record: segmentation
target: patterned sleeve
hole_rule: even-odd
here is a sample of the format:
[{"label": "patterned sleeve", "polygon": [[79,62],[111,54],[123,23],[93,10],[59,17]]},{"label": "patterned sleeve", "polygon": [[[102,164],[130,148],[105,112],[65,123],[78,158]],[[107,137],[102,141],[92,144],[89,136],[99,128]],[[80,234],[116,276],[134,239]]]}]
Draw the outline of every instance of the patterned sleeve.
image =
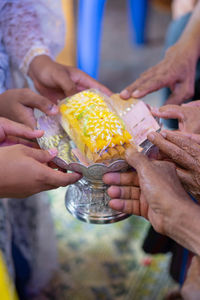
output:
[{"label": "patterned sleeve", "polygon": [[[64,30],[59,31],[62,37],[57,38],[58,41],[53,40],[54,37],[52,33],[56,28],[56,24],[52,18],[60,22],[60,26],[65,27],[61,21],[63,19],[54,11],[51,5],[54,1],[42,0],[3,0],[4,4],[2,6],[0,13],[0,25],[2,34],[2,38],[6,51],[10,58],[12,63],[20,69],[25,74],[27,73],[29,65],[35,56],[43,54],[54,56],[62,49],[62,38],[64,42]],[[55,46],[56,42],[60,43],[59,51]],[[45,28],[44,24],[47,24],[48,28]],[[61,11],[61,6],[57,5]]]}]

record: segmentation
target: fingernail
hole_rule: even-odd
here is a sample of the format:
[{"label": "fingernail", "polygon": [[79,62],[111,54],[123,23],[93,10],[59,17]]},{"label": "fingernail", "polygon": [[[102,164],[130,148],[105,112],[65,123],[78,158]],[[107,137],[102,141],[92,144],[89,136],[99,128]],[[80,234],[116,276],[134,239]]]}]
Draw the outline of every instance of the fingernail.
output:
[{"label": "fingernail", "polygon": [[74,179],[78,180],[82,178],[82,175],[78,173],[74,173],[74,177],[77,177]]},{"label": "fingernail", "polygon": [[135,90],[132,94],[133,97],[139,97],[141,94],[142,93],[138,90]]},{"label": "fingernail", "polygon": [[165,139],[167,135],[168,134],[164,131],[163,131],[159,133],[164,137]]},{"label": "fingernail", "polygon": [[124,205],[123,201],[119,200],[110,200],[109,202],[109,206],[113,209],[119,211],[123,211]]},{"label": "fingernail", "polygon": [[50,106],[49,111],[53,114],[57,114],[59,110],[58,111],[58,106],[57,106],[53,104],[52,106],[51,104],[51,108]]},{"label": "fingernail", "polygon": [[121,191],[120,187],[116,186],[110,186],[112,187],[108,188],[107,192],[110,197],[113,198],[121,198]]},{"label": "fingernail", "polygon": [[104,175],[103,180],[106,184],[110,185],[115,184],[120,184],[120,174],[118,173],[108,173]]},{"label": "fingernail", "polygon": [[50,150],[46,150],[50,153],[50,155],[54,157],[55,156],[56,156],[58,152],[57,149],[48,149]]},{"label": "fingernail", "polygon": [[155,107],[151,107],[151,111],[154,113],[159,113],[159,111],[160,113],[159,108]]},{"label": "fingernail", "polygon": [[152,132],[150,133],[149,133],[147,137],[149,141],[154,141],[155,137],[154,133]]},{"label": "fingernail", "polygon": [[125,89],[126,90],[123,90],[120,94],[121,97],[125,98],[129,98],[130,96],[130,95],[129,91]]},{"label": "fingernail", "polygon": [[35,130],[33,132],[38,136],[42,136],[44,133],[44,131],[42,130],[33,129]]}]

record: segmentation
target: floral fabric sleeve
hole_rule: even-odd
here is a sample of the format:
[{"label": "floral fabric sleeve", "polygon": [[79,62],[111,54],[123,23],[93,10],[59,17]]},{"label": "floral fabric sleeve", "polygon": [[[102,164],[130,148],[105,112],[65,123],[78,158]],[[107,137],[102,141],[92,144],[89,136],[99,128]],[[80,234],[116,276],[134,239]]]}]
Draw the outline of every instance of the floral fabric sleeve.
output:
[{"label": "floral fabric sleeve", "polygon": [[[57,5],[58,9],[53,12],[53,5],[52,7],[53,0],[50,1],[46,0],[37,1],[33,0],[6,0],[1,4],[0,17],[0,23],[2,38],[6,51],[10,58],[12,63],[15,65],[25,74],[27,73],[29,65],[35,56],[43,54],[53,56],[57,54],[54,46],[52,47],[56,42],[60,44],[59,51],[62,47],[62,38],[64,42],[64,32],[62,29],[58,36],[59,41],[54,41],[52,31],[55,31],[56,25],[53,18],[63,26],[62,19],[59,14],[61,10],[61,6]],[[61,1],[53,1],[58,3]],[[53,29],[53,22],[55,24]],[[44,24],[46,24],[46,29],[44,25]]]}]

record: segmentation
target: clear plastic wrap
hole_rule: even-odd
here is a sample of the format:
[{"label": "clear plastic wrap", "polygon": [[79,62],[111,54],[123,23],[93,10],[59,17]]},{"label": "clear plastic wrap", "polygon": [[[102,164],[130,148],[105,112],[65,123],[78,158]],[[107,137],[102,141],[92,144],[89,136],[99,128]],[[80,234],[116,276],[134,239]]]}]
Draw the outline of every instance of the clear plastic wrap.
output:
[{"label": "clear plastic wrap", "polygon": [[[111,162],[115,160],[124,158],[125,151],[131,144],[132,140],[132,136],[127,130],[123,121],[113,109],[110,103],[110,98],[96,90],[90,89],[91,90],[86,90],[77,94],[67,98],[60,102],[61,124],[70,137],[81,152],[85,159],[92,163],[107,162]],[[77,151],[74,155],[78,155]]]},{"label": "clear plastic wrap", "polygon": [[86,164],[97,163],[110,163],[118,159],[124,159],[125,150],[130,146],[134,146],[137,150],[143,150],[139,147],[147,140],[148,133],[152,131],[157,131],[161,128],[144,102],[132,98],[125,101],[120,98],[118,94],[114,94],[110,97],[109,97],[94,89],[89,89],[62,100],[59,105],[61,117],[61,125],[76,145],[77,149],[74,149],[74,155],[81,161]]},{"label": "clear plastic wrap", "polygon": [[116,113],[118,114],[125,124],[126,127],[130,134],[132,135],[133,141],[137,146],[141,145],[147,138],[147,135],[152,131],[157,131],[160,129],[160,125],[152,115],[146,104],[143,101],[131,98],[127,100],[122,100],[118,94],[113,94],[109,100],[109,104]]}]

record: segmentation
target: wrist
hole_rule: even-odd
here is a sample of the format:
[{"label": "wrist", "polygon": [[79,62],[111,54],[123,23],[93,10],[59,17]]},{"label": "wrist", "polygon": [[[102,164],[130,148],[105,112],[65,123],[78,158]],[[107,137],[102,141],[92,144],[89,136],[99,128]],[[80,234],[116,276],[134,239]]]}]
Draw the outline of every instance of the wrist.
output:
[{"label": "wrist", "polygon": [[28,52],[26,54],[20,66],[20,70],[21,70],[23,74],[27,75],[30,67],[30,65],[35,58],[39,56],[45,55],[50,57],[51,56],[50,51],[46,48],[42,46],[38,45],[33,46],[35,47],[30,48]]},{"label": "wrist", "polygon": [[40,71],[44,69],[46,65],[50,65],[48,64],[53,62],[52,61],[51,57],[45,54],[42,54],[35,57],[34,57],[29,66],[27,74],[33,81],[37,73],[39,69]]},{"label": "wrist", "polygon": [[175,211],[169,216],[165,218],[165,223],[166,235],[173,239],[184,247],[197,254],[200,255],[200,206],[195,203],[190,199],[183,201],[183,198],[176,207]]}]

